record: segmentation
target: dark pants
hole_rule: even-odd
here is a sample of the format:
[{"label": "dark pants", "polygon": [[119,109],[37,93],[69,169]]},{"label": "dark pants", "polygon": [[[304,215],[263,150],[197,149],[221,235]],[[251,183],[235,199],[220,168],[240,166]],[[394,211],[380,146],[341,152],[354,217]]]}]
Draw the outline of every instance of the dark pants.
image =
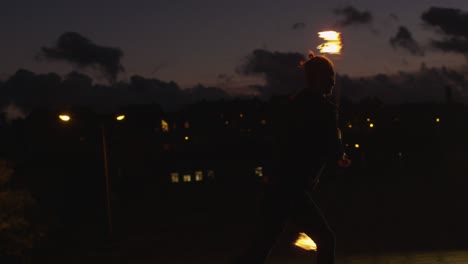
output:
[{"label": "dark pants", "polygon": [[309,191],[305,190],[298,190],[295,192],[283,190],[267,190],[264,195],[260,213],[260,218],[253,243],[247,252],[234,263],[253,264],[262,264],[267,262],[270,253],[284,229],[287,222],[291,221],[303,232],[312,238],[317,243],[317,264],[335,264],[335,237],[334,233],[329,226],[320,209],[314,201]]}]

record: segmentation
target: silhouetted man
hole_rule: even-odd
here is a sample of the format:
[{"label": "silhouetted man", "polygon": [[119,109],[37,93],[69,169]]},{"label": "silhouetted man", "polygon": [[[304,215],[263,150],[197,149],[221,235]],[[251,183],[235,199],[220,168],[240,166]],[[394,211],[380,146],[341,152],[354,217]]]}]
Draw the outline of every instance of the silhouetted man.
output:
[{"label": "silhouetted man", "polygon": [[273,156],[261,206],[260,219],[252,245],[246,253],[234,262],[237,263],[250,264],[260,264],[265,263],[271,251],[282,232],[287,221],[293,221],[299,228],[313,239],[317,245],[317,264],[335,264],[335,236],[318,206],[312,198],[311,193],[324,169],[328,165],[349,166],[350,162],[343,150],[340,132],[337,123],[337,109],[331,97],[335,83],[335,72],[333,64],[328,58],[311,54],[308,61],[301,65],[306,75],[307,87],[291,97],[282,107],[278,107],[273,121],[274,137]]}]

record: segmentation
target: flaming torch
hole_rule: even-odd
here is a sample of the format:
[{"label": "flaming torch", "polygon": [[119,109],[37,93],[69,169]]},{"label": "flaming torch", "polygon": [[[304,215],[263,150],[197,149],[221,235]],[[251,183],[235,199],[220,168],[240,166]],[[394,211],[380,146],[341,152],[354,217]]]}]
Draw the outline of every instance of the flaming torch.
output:
[{"label": "flaming torch", "polygon": [[341,51],[343,47],[341,40],[341,34],[340,32],[332,31],[324,31],[322,32],[318,32],[319,37],[325,40],[326,42],[319,45],[317,48],[320,52],[320,53],[337,54],[341,54]]},{"label": "flaming torch", "polygon": [[308,236],[304,233],[299,233],[299,236],[294,243],[294,245],[299,247],[305,250],[310,251],[317,251],[317,246],[315,242]]}]

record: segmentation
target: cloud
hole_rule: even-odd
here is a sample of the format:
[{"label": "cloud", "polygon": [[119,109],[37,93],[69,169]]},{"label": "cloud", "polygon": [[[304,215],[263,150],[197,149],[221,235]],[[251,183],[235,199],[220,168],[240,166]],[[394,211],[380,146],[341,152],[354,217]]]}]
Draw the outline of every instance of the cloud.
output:
[{"label": "cloud", "polygon": [[392,75],[380,74],[364,78],[352,78],[348,76],[338,76],[337,81],[337,85],[341,91],[341,94],[350,98],[355,101],[367,96],[380,98],[384,103],[393,104],[408,102],[440,102],[445,100],[445,90],[447,86],[453,87],[454,98],[458,98],[461,102],[468,103],[468,74],[461,70],[448,69],[444,67],[438,68],[434,67],[430,68],[423,64],[417,72],[401,72]]},{"label": "cloud", "polygon": [[411,32],[405,27],[404,26],[400,26],[396,35],[389,40],[391,41],[389,41],[391,45],[394,49],[400,48],[410,52],[410,54],[417,56],[424,56],[425,54],[424,50],[423,49],[419,44],[413,37]]},{"label": "cloud", "polygon": [[67,109],[74,107],[85,107],[100,112],[113,111],[123,106],[142,104],[159,104],[164,110],[171,111],[179,109],[185,105],[200,100],[207,101],[230,97],[223,89],[216,87],[207,87],[199,85],[189,89],[182,89],[173,81],[166,82],[155,78],[148,78],[134,74],[128,81],[120,81],[111,85],[95,84],[92,78],[84,74],[74,71],[62,77],[54,73],[38,74],[21,68],[0,87],[0,109],[7,107],[11,110],[10,102],[15,102],[15,106],[28,111],[38,108]]},{"label": "cloud", "polygon": [[9,122],[20,119],[22,119],[26,118],[28,114],[25,110],[18,106],[14,103],[9,103],[3,108],[1,112],[3,113],[6,121]]},{"label": "cloud", "polygon": [[224,83],[228,83],[232,81],[234,77],[233,75],[225,74],[219,74],[217,77],[218,80]]},{"label": "cloud", "polygon": [[439,28],[444,34],[452,36],[468,37],[468,29],[466,26],[468,23],[468,12],[464,12],[459,9],[447,8],[435,7],[431,7],[430,9],[422,14],[422,19],[428,24]]},{"label": "cloud", "polygon": [[217,87],[207,87],[203,85],[199,84],[192,88],[184,90],[185,96],[189,99],[189,103],[193,103],[201,101],[217,101],[217,100],[229,98],[229,95],[223,90]]},{"label": "cloud", "polygon": [[[392,75],[380,74],[363,78],[355,78],[344,75],[337,74],[336,88],[340,90],[340,95],[348,97],[356,102],[368,96],[380,98],[384,103],[395,104],[407,102],[439,102],[445,99],[445,87],[450,86],[454,91],[454,97],[466,103],[468,102],[468,69],[430,68],[423,64],[417,72],[400,72]],[[258,92],[260,98],[268,99],[273,95],[287,95],[295,92],[299,89],[304,87],[305,81],[303,70],[297,67],[297,62],[304,59],[304,55],[297,53],[275,52],[261,49],[257,49],[247,56],[245,61],[238,69],[239,73],[251,76],[263,77],[264,84],[252,85],[250,88]]]},{"label": "cloud", "polygon": [[101,46],[93,43],[91,40],[75,32],[64,32],[58,39],[54,47],[42,47],[40,55],[49,60],[60,60],[69,62],[81,68],[91,67],[91,68],[100,70],[109,82],[115,82],[119,73],[125,71],[120,61],[123,56],[123,51],[118,48]]},{"label": "cloud", "polygon": [[300,30],[305,28],[306,26],[306,24],[302,22],[297,22],[295,23],[290,27],[294,30]]},{"label": "cloud", "polygon": [[[355,78],[337,73],[336,88],[340,91],[340,95],[345,96],[356,102],[366,97],[376,97],[381,99],[384,103],[393,104],[408,102],[442,102],[445,98],[445,89],[448,85],[453,88],[455,98],[459,98],[460,102],[468,103],[468,69],[452,69],[444,67],[439,68],[435,67],[430,68],[423,64],[418,71],[410,72],[400,72],[392,75],[380,74],[363,78]],[[302,70],[297,67],[297,62],[304,59],[303,54],[295,53],[275,52],[257,49],[247,56],[245,61],[238,70],[243,74],[263,77],[265,81],[263,85],[253,85],[249,88],[256,90],[260,94],[260,98],[269,99],[272,94],[282,95],[294,93],[298,89],[304,87],[305,80]]]},{"label": "cloud", "polygon": [[373,21],[373,15],[368,11],[360,11],[355,8],[356,7],[351,6],[347,6],[343,8],[337,8],[333,10],[334,14],[338,15],[343,17],[343,19],[337,22],[337,26],[345,27],[354,25],[358,25],[371,24]]},{"label": "cloud", "polygon": [[442,40],[433,40],[431,45],[435,48],[442,51],[460,53],[468,55],[468,26],[468,13],[459,9],[436,7],[431,7],[430,9],[424,12],[421,17],[426,24],[435,28],[442,36]]},{"label": "cloud", "polygon": [[264,78],[265,84],[263,85],[257,85],[252,88],[260,93],[261,97],[268,98],[272,95],[281,95],[293,93],[297,90],[303,88],[305,84],[305,77],[302,69],[298,68],[300,61],[305,60],[305,55],[298,53],[293,53],[275,52],[263,49],[257,49],[245,57],[245,59],[237,69],[237,73],[248,76],[258,76]]}]

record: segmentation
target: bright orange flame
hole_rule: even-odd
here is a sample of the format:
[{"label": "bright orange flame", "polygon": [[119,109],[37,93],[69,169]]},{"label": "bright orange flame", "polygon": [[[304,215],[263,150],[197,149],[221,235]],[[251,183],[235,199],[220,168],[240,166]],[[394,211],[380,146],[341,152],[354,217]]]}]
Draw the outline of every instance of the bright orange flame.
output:
[{"label": "bright orange flame", "polygon": [[305,250],[310,251],[317,251],[317,246],[315,242],[308,236],[304,233],[299,233],[299,237],[297,239],[294,243],[294,245],[299,247]]},{"label": "bright orange flame", "polygon": [[340,33],[335,31],[323,31],[318,33],[320,38],[322,38],[327,41],[339,41],[340,39]]},{"label": "bright orange flame", "polygon": [[341,40],[341,33],[334,31],[324,31],[318,33],[319,37],[325,40],[326,42],[317,46],[317,49],[319,49],[321,53],[337,54],[341,54],[341,51],[343,46]]}]

